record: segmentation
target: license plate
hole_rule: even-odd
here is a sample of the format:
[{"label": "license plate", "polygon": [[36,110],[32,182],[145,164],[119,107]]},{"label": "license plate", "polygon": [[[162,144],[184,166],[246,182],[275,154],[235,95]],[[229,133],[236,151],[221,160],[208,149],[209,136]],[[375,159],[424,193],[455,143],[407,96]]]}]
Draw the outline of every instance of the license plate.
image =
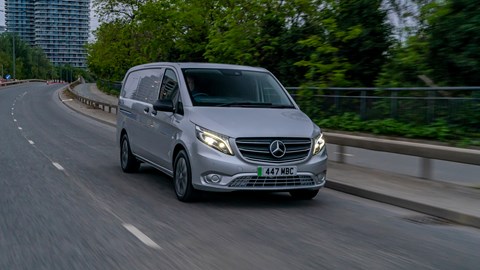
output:
[{"label": "license plate", "polygon": [[297,174],[297,167],[293,166],[289,167],[258,167],[257,171],[257,175],[260,176],[274,177],[275,176],[296,176]]}]

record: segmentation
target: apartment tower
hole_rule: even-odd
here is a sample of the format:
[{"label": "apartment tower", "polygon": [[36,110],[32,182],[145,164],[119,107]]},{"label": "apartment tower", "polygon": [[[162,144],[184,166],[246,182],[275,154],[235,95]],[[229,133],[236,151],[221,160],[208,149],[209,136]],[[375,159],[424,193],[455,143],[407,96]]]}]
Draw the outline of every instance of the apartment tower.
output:
[{"label": "apartment tower", "polygon": [[84,47],[88,40],[89,32],[89,28],[90,0],[5,0],[5,13],[7,32],[15,33],[24,40],[32,45],[41,47],[52,63],[57,66],[65,65],[69,65],[82,68],[86,67],[86,52]]}]

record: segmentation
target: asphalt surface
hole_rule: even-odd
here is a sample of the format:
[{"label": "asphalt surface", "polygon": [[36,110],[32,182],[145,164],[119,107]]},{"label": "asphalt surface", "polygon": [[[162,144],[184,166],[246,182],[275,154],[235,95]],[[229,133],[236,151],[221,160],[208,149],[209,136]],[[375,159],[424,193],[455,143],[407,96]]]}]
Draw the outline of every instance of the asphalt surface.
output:
[{"label": "asphalt surface", "polygon": [[285,194],[260,194],[254,193],[210,194],[198,203],[185,204],[176,200],[170,178],[146,166],[137,174],[125,174],[120,170],[113,128],[76,113],[61,104],[56,94],[59,85],[48,86],[41,83],[31,83],[0,89],[0,269],[477,269],[480,264],[479,248],[480,230],[446,223],[418,213],[325,189],[312,201],[295,201]]}]

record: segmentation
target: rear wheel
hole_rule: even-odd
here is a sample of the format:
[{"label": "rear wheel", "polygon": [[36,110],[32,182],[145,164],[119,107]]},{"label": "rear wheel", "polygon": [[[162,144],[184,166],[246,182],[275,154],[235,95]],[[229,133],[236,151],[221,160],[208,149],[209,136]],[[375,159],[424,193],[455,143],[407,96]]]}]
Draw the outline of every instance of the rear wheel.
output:
[{"label": "rear wheel", "polygon": [[319,189],[312,190],[308,189],[304,190],[294,190],[289,192],[292,198],[300,200],[310,200],[312,199],[318,194],[319,190]]},{"label": "rear wheel", "polygon": [[183,202],[189,202],[194,201],[197,197],[199,191],[195,190],[192,184],[192,179],[190,163],[187,155],[185,151],[181,150],[177,155],[174,162],[174,178],[173,176],[174,183],[174,187],[176,195],[179,200]]},{"label": "rear wheel", "polygon": [[121,141],[120,152],[120,158],[122,170],[127,173],[131,173],[136,172],[138,171],[140,167],[140,163],[135,157],[132,153],[130,147],[128,137],[125,133],[122,137]]}]

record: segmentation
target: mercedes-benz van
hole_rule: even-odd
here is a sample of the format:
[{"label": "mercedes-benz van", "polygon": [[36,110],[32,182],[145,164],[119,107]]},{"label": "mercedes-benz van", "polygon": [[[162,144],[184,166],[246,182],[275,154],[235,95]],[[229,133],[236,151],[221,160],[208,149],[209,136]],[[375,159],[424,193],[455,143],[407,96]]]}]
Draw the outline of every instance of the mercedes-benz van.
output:
[{"label": "mercedes-benz van", "polygon": [[326,179],[327,152],[321,130],[300,109],[279,81],[266,69],[246,66],[199,63],[151,63],[131,68],[125,76],[119,100],[117,118],[117,140],[120,150],[120,163],[123,171],[129,173],[138,171],[141,163],[149,164],[172,177],[177,198],[182,201],[192,201],[200,191],[231,191],[248,190],[289,192],[292,197],[300,199],[310,199],[316,196],[320,188],[324,186]]}]

